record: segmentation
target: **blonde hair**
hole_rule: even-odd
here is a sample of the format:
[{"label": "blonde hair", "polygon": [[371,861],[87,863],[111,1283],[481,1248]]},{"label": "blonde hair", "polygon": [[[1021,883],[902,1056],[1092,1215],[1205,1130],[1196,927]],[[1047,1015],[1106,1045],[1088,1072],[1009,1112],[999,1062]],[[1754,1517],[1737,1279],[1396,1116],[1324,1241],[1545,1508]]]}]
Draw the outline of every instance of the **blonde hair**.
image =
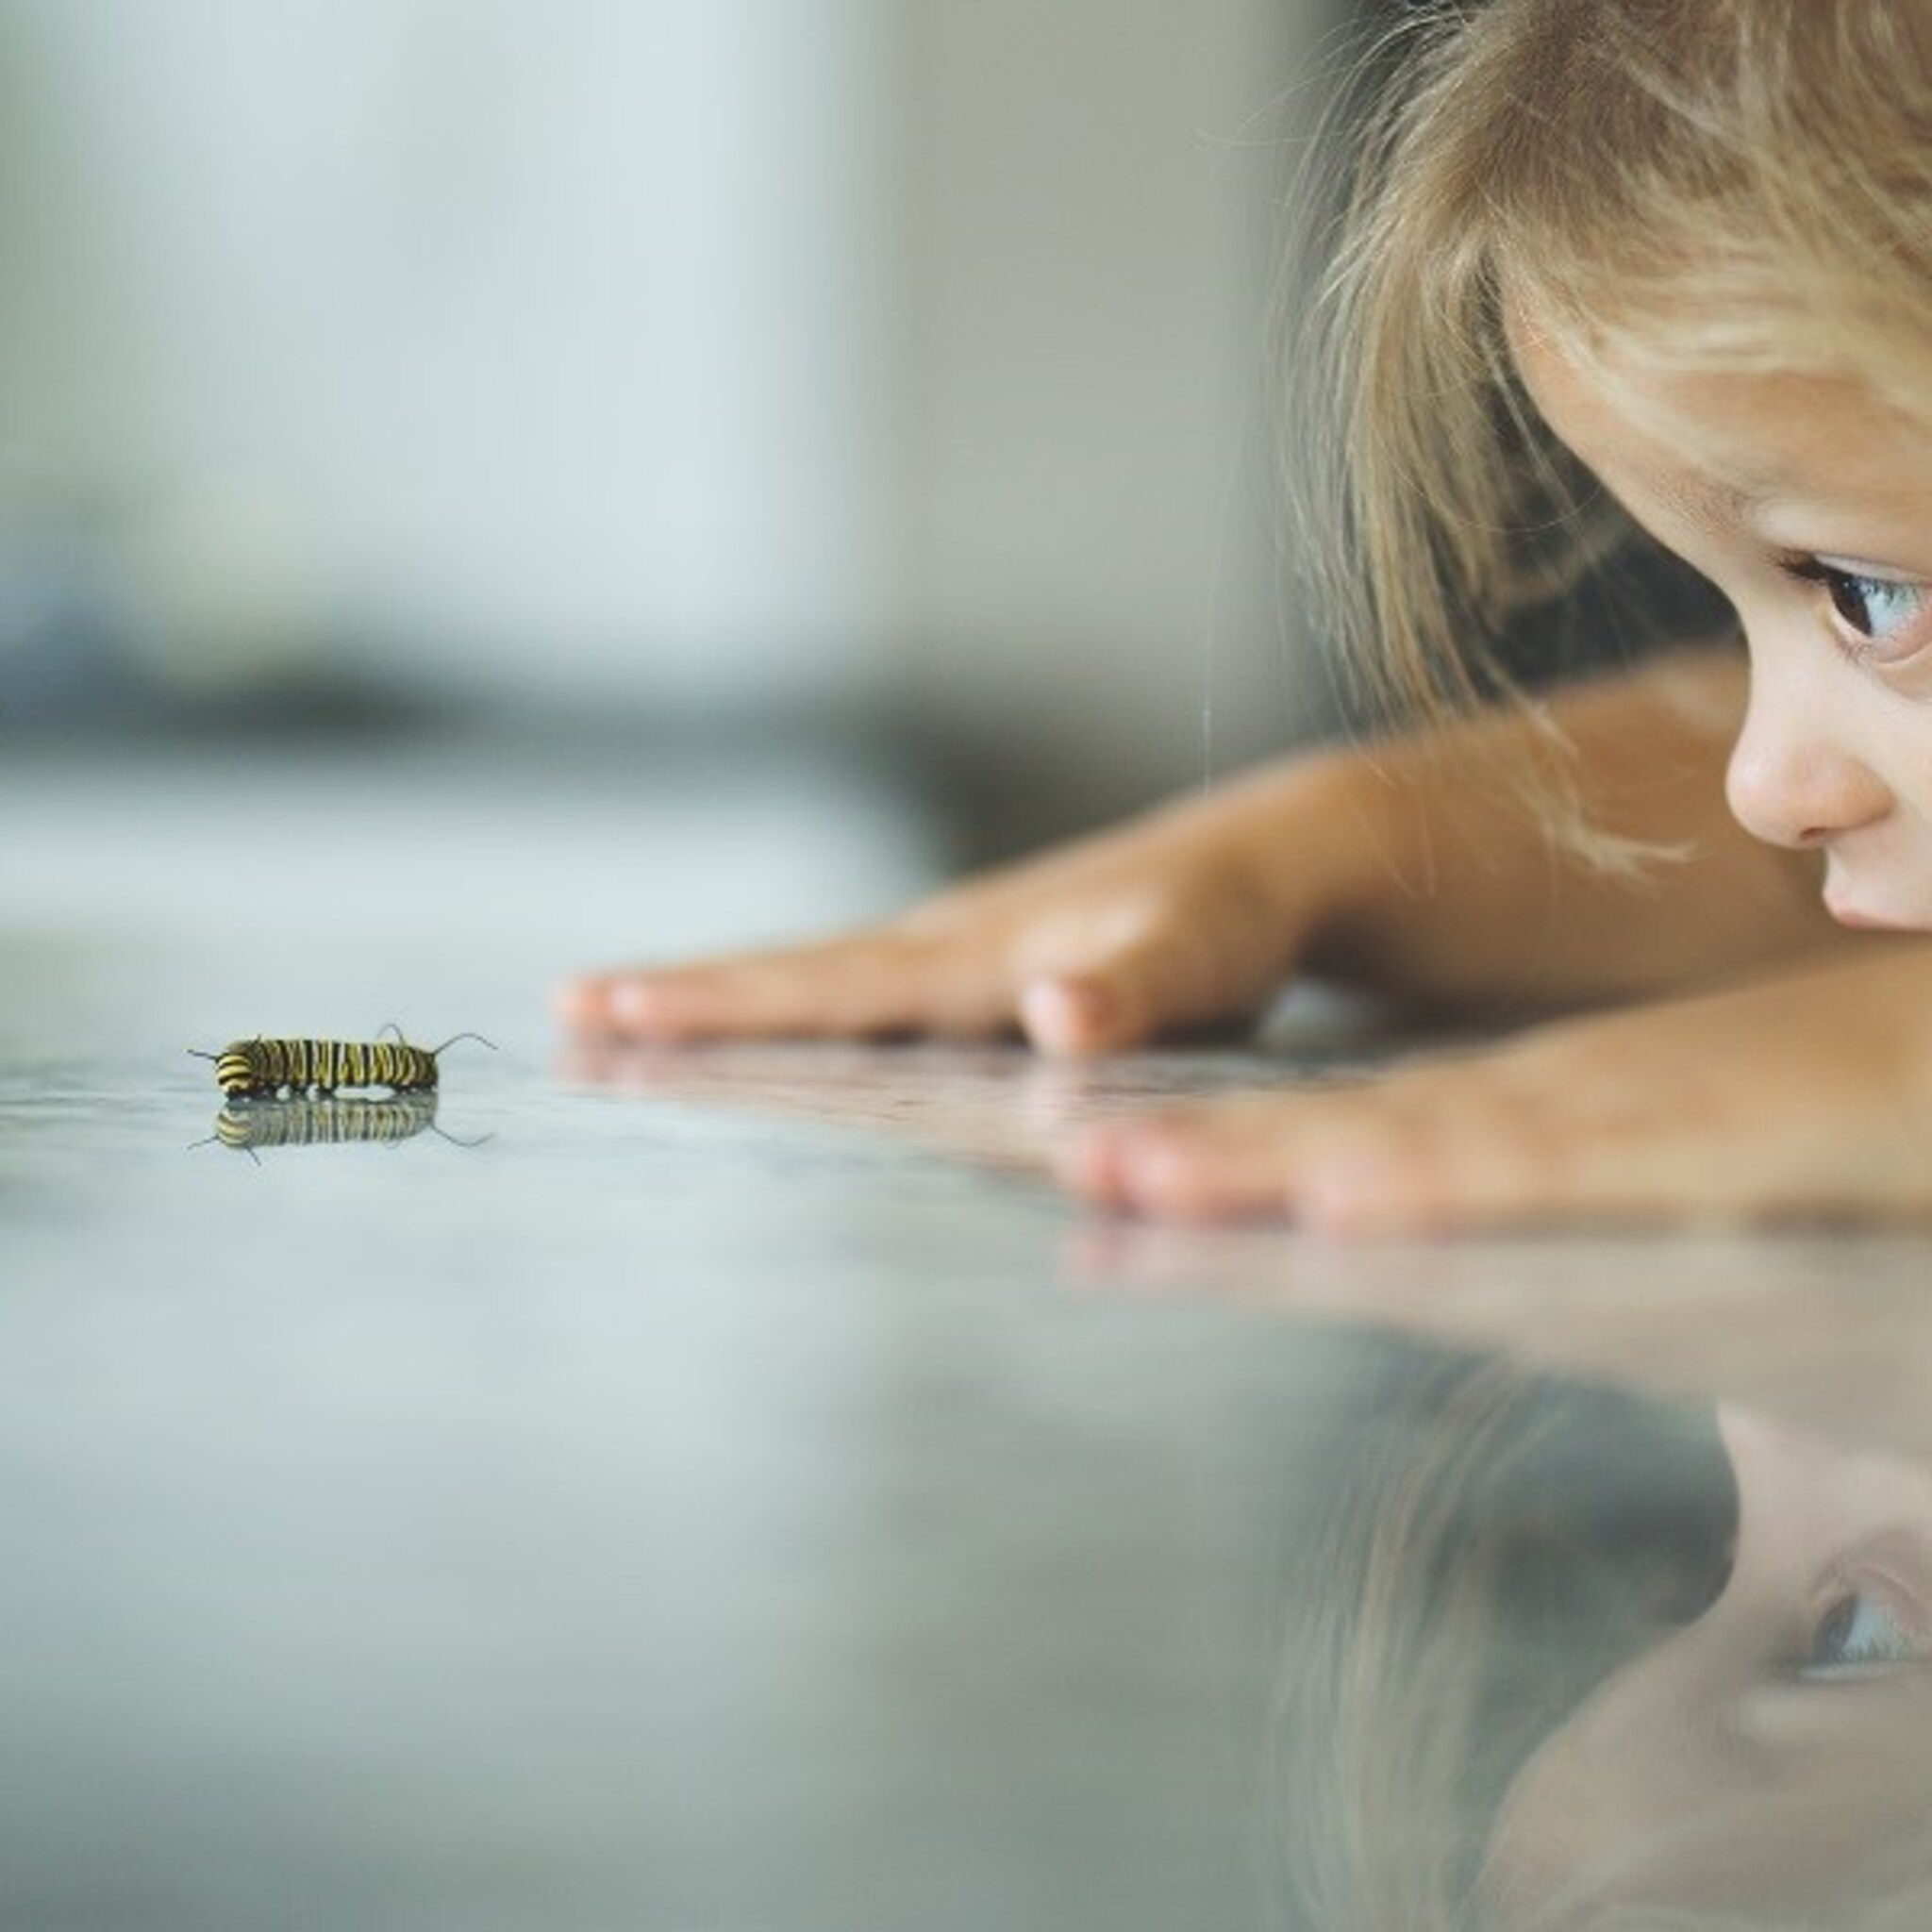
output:
[{"label": "blonde hair", "polygon": [[[1347,1432],[1291,1525],[1271,1726],[1270,1806],[1280,1924],[1293,1932],[1902,1932],[1932,1924],[1932,1877],[1914,1840],[1896,1858],[1821,1867],[1791,1908],[1618,1897],[1624,1872],[1614,1859],[1587,1873],[1544,1872],[1529,1883],[1495,1868],[1494,1828],[1523,1766],[1617,1671],[1706,1612],[1729,1579],[1740,1507],[1735,1474],[1710,1410],[1546,1375],[1507,1359],[1390,1341],[1349,1393]],[[1635,1825],[1626,1847],[1634,1871],[1653,1845]],[[1717,1857],[1730,1843],[1720,1821],[1706,1842]]]},{"label": "blonde hair", "polygon": [[1932,421],[1932,9],[1902,0],[1434,0],[1415,7],[1369,64],[1396,77],[1379,90],[1354,154],[1340,234],[1290,377],[1308,565],[1337,636],[1381,702],[1435,715],[1513,691],[1495,646],[1523,606],[1574,583],[1628,527],[1537,417],[1511,361],[1506,324],[1530,317],[1540,338],[1594,372],[1785,372],[1855,378],[1883,399]]},{"label": "blonde hair", "polygon": [[1506,1360],[1396,1345],[1352,1398],[1349,1455],[1323,1476],[1319,1502],[1296,1524],[1273,1710],[1274,1842],[1285,1920],[1299,1932],[1474,1932],[1483,1922],[1483,1867],[1497,1809],[1521,1765],[1610,1673],[1707,1606],[1722,1584],[1737,1503],[1733,1480],[1709,1414],[1539,1374]]}]

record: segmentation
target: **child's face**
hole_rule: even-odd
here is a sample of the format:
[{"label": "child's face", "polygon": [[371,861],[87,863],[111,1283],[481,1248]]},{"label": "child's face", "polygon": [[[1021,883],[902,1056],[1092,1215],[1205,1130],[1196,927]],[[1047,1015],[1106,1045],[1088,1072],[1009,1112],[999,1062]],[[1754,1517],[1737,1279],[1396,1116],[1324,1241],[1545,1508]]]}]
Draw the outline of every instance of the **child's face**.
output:
[{"label": "child's face", "polygon": [[1851,1455],[1730,1411],[1719,1417],[1740,1496],[1738,1542],[1729,1581],[1709,1611],[1608,1679],[1525,1765],[1504,1806],[1491,1846],[1500,1924],[1535,1924],[1556,1898],[1605,1907],[1614,1900],[1745,1913],[1775,1904],[1814,1923],[1832,1923],[1831,1907],[1926,1872],[1925,1797],[1932,1768],[1932,1471],[1887,1458]]},{"label": "child's face", "polygon": [[1647,530],[1712,581],[1732,601],[1746,632],[1752,668],[1750,709],[1729,765],[1728,798],[1738,820],[1760,840],[1822,855],[1825,905],[1843,923],[1932,930],[1932,440],[1857,385],[1824,378],[1758,375],[1645,377],[1607,392],[1524,327],[1512,336],[1518,361],[1537,405],[1558,434]]}]

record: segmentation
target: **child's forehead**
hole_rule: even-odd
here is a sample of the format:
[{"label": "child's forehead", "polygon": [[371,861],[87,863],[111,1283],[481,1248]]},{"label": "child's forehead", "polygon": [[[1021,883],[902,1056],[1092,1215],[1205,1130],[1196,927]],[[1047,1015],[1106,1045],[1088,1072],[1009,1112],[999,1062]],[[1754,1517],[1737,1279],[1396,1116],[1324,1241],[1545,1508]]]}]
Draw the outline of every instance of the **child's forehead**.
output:
[{"label": "child's forehead", "polygon": [[1779,510],[1834,506],[1900,529],[1932,527],[1932,437],[1857,375],[1795,369],[1709,369],[1630,345],[1615,352],[1524,326],[1511,329],[1511,353],[1530,400],[1553,431],[1607,481],[1642,477],[1651,491],[1703,526],[1776,525]]},{"label": "child's forehead", "polygon": [[1693,277],[1652,289],[1555,294],[1527,274],[1502,275],[1500,313],[1509,361],[1527,385],[1558,375],[1588,386],[1644,422],[1688,417],[1704,424],[1730,417],[1762,426],[1766,416],[1795,430],[1839,425],[1853,418],[1865,427],[1909,425],[1916,440],[1932,433],[1932,332],[1916,324],[1907,341],[1890,325],[1874,330],[1851,309],[1833,309],[1799,299],[1723,304],[1699,291]]},{"label": "child's forehead", "polygon": [[1854,431],[1892,437],[1901,428],[1896,399],[1843,358],[1812,357],[1795,342],[1783,356],[1767,334],[1747,341],[1743,329],[1726,330],[1720,319],[1626,310],[1607,321],[1553,311],[1530,299],[1505,303],[1504,325],[1510,362],[1534,399],[1613,411],[1639,431],[1670,442],[1681,431],[1707,451],[1727,427],[1748,447],[1800,444]]}]

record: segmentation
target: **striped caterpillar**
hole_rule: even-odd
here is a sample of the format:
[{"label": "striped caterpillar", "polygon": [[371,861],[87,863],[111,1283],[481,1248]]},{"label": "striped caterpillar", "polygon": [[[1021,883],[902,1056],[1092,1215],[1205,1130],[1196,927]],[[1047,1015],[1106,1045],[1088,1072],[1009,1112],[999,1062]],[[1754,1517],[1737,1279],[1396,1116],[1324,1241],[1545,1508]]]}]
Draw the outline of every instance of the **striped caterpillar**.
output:
[{"label": "striped caterpillar", "polygon": [[216,1054],[190,1048],[190,1054],[214,1062],[216,1082],[230,1099],[265,1099],[283,1094],[327,1097],[342,1088],[388,1087],[394,1094],[429,1092],[438,1086],[440,1054],[458,1040],[472,1039],[494,1050],[492,1043],[475,1033],[458,1033],[433,1049],[410,1044],[395,1028],[395,1039],[368,1041],[264,1038],[232,1041]]}]

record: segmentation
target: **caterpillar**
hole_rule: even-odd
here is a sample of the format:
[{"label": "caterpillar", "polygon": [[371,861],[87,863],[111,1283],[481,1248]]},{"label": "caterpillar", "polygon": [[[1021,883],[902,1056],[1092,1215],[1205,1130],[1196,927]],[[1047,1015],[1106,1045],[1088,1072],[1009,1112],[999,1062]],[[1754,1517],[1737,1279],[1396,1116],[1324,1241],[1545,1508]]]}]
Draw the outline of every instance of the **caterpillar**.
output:
[{"label": "caterpillar", "polygon": [[482,1143],[450,1135],[436,1124],[438,1097],[434,1090],[403,1091],[384,1098],[269,1099],[237,1099],[225,1104],[215,1120],[213,1134],[192,1144],[198,1147],[218,1140],[224,1146],[257,1158],[257,1149],[368,1142],[391,1148],[427,1129],[466,1148]]},{"label": "caterpillar", "polygon": [[368,1041],[264,1038],[232,1041],[216,1054],[190,1048],[190,1054],[214,1062],[216,1082],[229,1098],[264,1099],[283,1094],[330,1096],[340,1088],[387,1087],[397,1094],[429,1091],[438,1086],[440,1054],[458,1040],[473,1039],[495,1051],[492,1043],[475,1033],[458,1033],[433,1049],[409,1044],[395,1028],[395,1039]]}]

